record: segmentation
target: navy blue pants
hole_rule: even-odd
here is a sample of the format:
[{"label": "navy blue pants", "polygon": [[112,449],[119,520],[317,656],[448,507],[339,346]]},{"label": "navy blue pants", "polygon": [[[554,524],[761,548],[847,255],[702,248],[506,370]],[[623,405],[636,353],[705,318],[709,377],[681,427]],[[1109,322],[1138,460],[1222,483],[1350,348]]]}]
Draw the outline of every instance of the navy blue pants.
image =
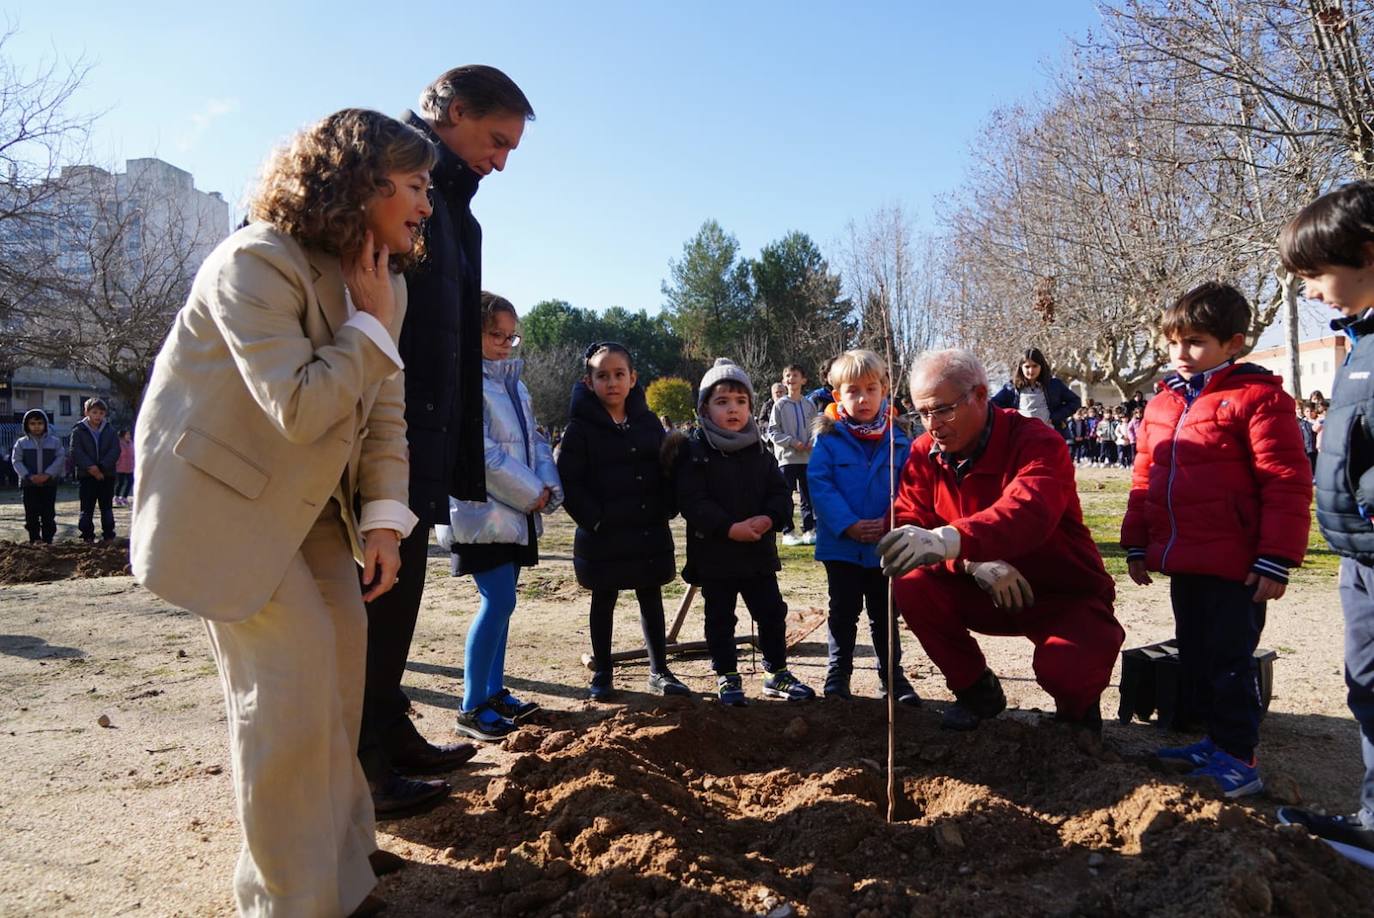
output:
[{"label": "navy blue pants", "polygon": [[886,686],[889,630],[894,643],[893,649],[895,666],[900,672],[901,646],[896,629],[896,620],[888,621],[888,578],[883,575],[880,568],[867,568],[848,562],[828,560],[823,562],[826,573],[829,601],[827,624],[829,652],[829,669],[852,675],[859,617],[866,605],[868,614],[870,637],[876,658],[880,681]]},{"label": "navy blue pants", "polygon": [[1340,563],[1339,590],[1345,622],[1345,677],[1348,691],[1347,702],[1360,728],[1362,751],[1365,773],[1361,791],[1360,817],[1366,827],[1374,828],[1374,568],[1344,557]]},{"label": "navy blue pants", "polygon": [[1171,594],[1185,697],[1193,698],[1193,709],[1204,718],[1209,736],[1217,746],[1242,761],[1250,761],[1258,744],[1258,729],[1262,711],[1257,663],[1253,659],[1265,621],[1265,604],[1252,601],[1255,586],[1206,575],[1172,575]]},{"label": "navy blue pants", "polygon": [[786,667],[786,619],[787,606],[780,593],[776,576],[772,572],[745,578],[705,581],[699,586],[704,605],[705,637],[714,672],[720,674],[737,671],[737,655],[735,641],[736,603],[741,598],[756,623],[759,648],[763,656],[765,669],[771,673]]},{"label": "navy blue pants", "polygon": [[100,513],[103,539],[110,540],[116,537],[113,503],[115,479],[108,475],[104,478],[84,477],[79,479],[79,511],[78,528],[81,538],[86,541],[92,541],[94,537],[94,528],[93,515],[98,503]]},{"label": "navy blue pants", "polygon": [[[815,527],[815,519],[810,494],[807,464],[790,464],[779,467],[781,471],[789,489],[789,493],[799,490],[800,498],[799,503],[801,514],[802,532],[811,532]],[[783,533],[790,533],[795,530],[790,517],[787,526],[783,529]]]}]

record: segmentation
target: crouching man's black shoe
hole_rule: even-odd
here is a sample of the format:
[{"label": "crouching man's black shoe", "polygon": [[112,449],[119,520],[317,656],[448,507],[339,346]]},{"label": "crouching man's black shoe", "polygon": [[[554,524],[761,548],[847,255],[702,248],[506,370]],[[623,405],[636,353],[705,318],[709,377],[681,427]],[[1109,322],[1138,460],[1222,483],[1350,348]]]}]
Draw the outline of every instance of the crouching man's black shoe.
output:
[{"label": "crouching man's black shoe", "polygon": [[954,691],[956,701],[946,709],[941,721],[941,726],[946,729],[961,731],[974,730],[983,720],[992,719],[1006,709],[1006,697],[996,676],[989,668],[969,687]]},{"label": "crouching man's black shoe", "polygon": [[416,815],[433,808],[446,799],[451,791],[451,786],[443,780],[415,781],[394,773],[378,781],[369,782],[377,819],[393,819]]}]

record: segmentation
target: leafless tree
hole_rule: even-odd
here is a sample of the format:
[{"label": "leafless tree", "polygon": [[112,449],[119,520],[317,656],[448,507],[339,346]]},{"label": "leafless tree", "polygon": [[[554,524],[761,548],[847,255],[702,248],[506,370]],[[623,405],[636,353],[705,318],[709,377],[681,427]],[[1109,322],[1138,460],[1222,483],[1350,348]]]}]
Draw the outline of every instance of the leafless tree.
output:
[{"label": "leafless tree", "polygon": [[18,264],[33,266],[36,290],[15,306],[8,342],[19,360],[96,372],[108,379],[113,394],[132,414],[136,412],[154,360],[178,310],[185,302],[197,269],[207,253],[229,230],[219,211],[198,206],[198,198],[158,187],[140,177],[115,175],[96,166],[66,167],[59,176],[60,190],[30,222],[34,230],[17,248]]}]

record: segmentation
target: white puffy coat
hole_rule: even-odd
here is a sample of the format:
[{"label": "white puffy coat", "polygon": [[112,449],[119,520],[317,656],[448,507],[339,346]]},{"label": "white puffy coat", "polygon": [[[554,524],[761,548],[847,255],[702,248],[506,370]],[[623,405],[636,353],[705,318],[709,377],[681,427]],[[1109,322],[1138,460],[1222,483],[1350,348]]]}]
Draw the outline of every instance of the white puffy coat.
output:
[{"label": "white puffy coat", "polygon": [[[502,543],[529,544],[526,518],[547,486],[553,495],[541,512],[550,514],[562,504],[563,490],[548,441],[538,433],[528,390],[520,379],[523,361],[518,359],[483,362],[483,401],[486,502],[450,500],[450,527],[437,526],[440,545]],[[536,535],[542,534],[542,519],[535,514]]]}]

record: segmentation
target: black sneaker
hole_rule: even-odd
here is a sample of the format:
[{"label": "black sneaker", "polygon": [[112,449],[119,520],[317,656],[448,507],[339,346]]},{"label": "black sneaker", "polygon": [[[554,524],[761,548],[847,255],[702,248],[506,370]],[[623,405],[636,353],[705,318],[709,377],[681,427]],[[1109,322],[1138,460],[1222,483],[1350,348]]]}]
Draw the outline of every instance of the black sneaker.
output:
[{"label": "black sneaker", "polygon": [[742,685],[742,680],[738,672],[732,672],[718,675],[718,696],[721,703],[730,706],[742,707],[748,705]]},{"label": "black sneaker", "polygon": [[679,681],[675,675],[666,669],[659,672],[650,672],[647,684],[648,692],[663,696],[688,696],[692,694],[691,690],[684,684]]},{"label": "black sneaker", "polygon": [[589,686],[588,693],[590,699],[597,701],[607,700],[614,694],[613,681],[613,675],[611,670],[599,670],[594,673]]},{"label": "black sneaker", "polygon": [[849,674],[838,669],[829,669],[823,685],[823,695],[827,698],[837,698],[843,700],[852,700],[852,695],[850,684],[851,678]]},{"label": "black sneaker", "polygon": [[[910,707],[920,707],[923,701],[904,673],[899,673],[894,680],[894,689],[897,703]],[[887,679],[880,673],[880,697],[885,700],[887,696]]]},{"label": "black sneaker", "polygon": [[498,742],[517,729],[516,724],[508,718],[499,716],[494,720],[484,720],[480,715],[485,710],[492,710],[486,703],[470,711],[460,711],[456,718],[456,729],[458,733],[483,742]]},{"label": "black sneaker", "polygon": [[1302,825],[1310,832],[1328,843],[1343,855],[1368,866],[1374,867],[1374,829],[1364,826],[1358,813],[1347,816],[1328,816],[1296,807],[1286,806],[1278,808],[1276,815],[1279,822],[1284,825]]},{"label": "black sneaker", "polygon": [[509,689],[503,688],[485,703],[489,708],[504,718],[520,723],[526,720],[541,708],[538,703],[521,701],[512,694]]},{"label": "black sneaker", "polygon": [[995,717],[1006,709],[1006,699],[997,677],[989,669],[970,687],[955,691],[956,701],[946,709],[940,725],[946,729],[965,731],[976,729],[980,722]]},{"label": "black sneaker", "polygon": [[787,669],[783,668],[765,675],[763,682],[762,694],[768,697],[777,698],[792,701],[806,701],[815,698],[815,692],[799,680]]}]

